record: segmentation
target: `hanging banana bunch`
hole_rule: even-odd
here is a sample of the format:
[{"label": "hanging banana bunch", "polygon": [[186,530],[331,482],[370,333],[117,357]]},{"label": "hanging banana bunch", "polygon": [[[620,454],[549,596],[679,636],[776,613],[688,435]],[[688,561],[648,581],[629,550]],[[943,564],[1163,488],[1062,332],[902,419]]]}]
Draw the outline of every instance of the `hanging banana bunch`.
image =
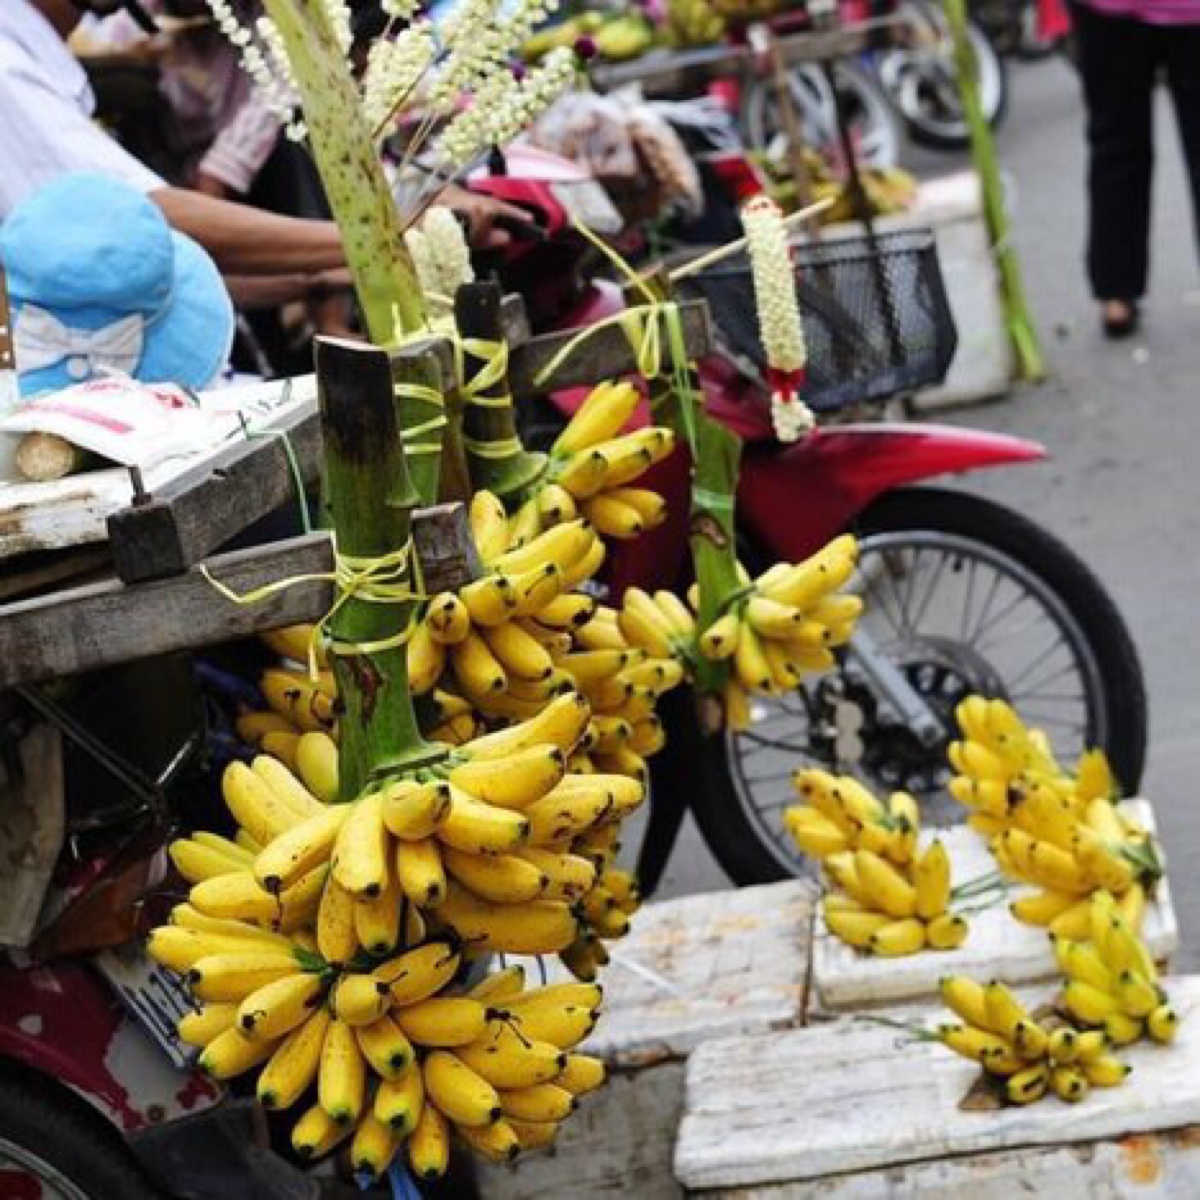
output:
[{"label": "hanging banana bunch", "polygon": [[318,924],[315,932],[288,937],[242,921],[211,918],[187,903],[174,909],[171,924],[155,930],[148,947],[156,960],[184,977],[198,1004],[179,1024],[182,1040],[201,1049],[200,1067],[216,1080],[228,1080],[258,1068],[256,1091],[261,1105],[274,1112],[306,1105],[292,1129],[292,1147],[302,1158],[316,1160],[347,1142],[351,1168],[379,1179],[400,1154],[420,1179],[436,1179],[446,1172],[452,1135],[490,1160],[511,1161],[520,1151],[547,1148],[581,1096],[602,1084],[605,1071],[600,1061],[572,1051],[595,1026],[602,995],[598,985],[567,984],[527,990],[519,967],[488,977],[471,992],[454,990],[463,955],[457,940],[435,937],[378,964],[357,953],[355,932],[347,910]]},{"label": "hanging banana bunch", "polygon": [[948,950],[961,946],[970,931],[966,918],[951,911],[951,863],[942,842],[936,839],[921,848],[919,809],[913,796],[896,791],[885,805],[852,776],[835,776],[814,768],[794,773],[793,783],[805,803],[785,811],[784,823],[800,848],[820,861],[827,888],[821,904],[827,929],[847,945],[881,956],[905,956],[925,949]]}]

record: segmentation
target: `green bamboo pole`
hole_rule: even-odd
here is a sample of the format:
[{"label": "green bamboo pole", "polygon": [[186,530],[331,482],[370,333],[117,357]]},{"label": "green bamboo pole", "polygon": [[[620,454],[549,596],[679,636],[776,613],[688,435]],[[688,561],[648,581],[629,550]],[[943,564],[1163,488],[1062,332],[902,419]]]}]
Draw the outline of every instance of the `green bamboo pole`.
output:
[{"label": "green bamboo pole", "polygon": [[1045,364],[1027,301],[1019,262],[1011,240],[1011,230],[991,132],[983,113],[978,94],[975,61],[968,35],[965,0],[942,0],[953,43],[955,70],[961,101],[968,127],[974,163],[981,180],[986,225],[1000,276],[1002,301],[1008,334],[1017,359],[1018,379],[1036,383],[1046,376]]},{"label": "green bamboo pole", "polygon": [[329,23],[323,0],[265,0],[266,9],[282,34],[301,104],[313,154],[344,244],[346,256],[371,339],[378,345],[391,346],[425,326],[424,304],[414,268],[404,243],[398,215],[369,129],[363,117],[357,89],[348,62]]},{"label": "green bamboo pole", "polygon": [[427,507],[438,502],[446,425],[438,425],[439,420],[448,422],[443,374],[436,352],[428,342],[400,349],[391,356],[391,364],[397,421],[403,435],[409,474],[420,505]]},{"label": "green bamboo pole", "polygon": [[[315,356],[325,461],[325,490],[340,559],[373,560],[392,554],[409,543],[412,511],[418,500],[404,457],[396,419],[391,365],[386,352],[367,345],[332,339],[317,339]],[[373,776],[437,760],[443,752],[423,742],[409,691],[405,645],[385,645],[408,628],[413,603],[381,603],[353,596],[337,607],[328,631],[334,643],[360,647],[359,652],[331,654],[339,695],[339,761],[341,800],[352,801]]]},{"label": "green bamboo pole", "polygon": [[[520,503],[528,489],[545,474],[547,455],[525,451],[518,434],[515,408],[508,379],[506,372],[475,395],[467,395],[462,417],[463,444],[473,488],[491,490],[512,509]],[[502,288],[494,281],[462,285],[455,298],[455,319],[460,334],[464,339],[496,344],[505,342],[501,314]],[[468,381],[488,364],[488,359],[464,347],[464,381]]]}]

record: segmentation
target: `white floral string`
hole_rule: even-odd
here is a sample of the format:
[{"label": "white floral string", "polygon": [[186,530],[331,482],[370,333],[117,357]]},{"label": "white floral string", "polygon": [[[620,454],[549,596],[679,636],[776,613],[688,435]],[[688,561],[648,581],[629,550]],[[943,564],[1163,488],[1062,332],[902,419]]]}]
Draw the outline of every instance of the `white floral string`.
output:
[{"label": "white floral string", "polygon": [[798,395],[807,359],[793,263],[782,212],[768,196],[757,196],[746,203],[741,213],[753,283],[760,335],[768,365],[768,374],[772,389],[771,407],[773,425],[779,441],[792,442],[814,427],[815,417]]}]

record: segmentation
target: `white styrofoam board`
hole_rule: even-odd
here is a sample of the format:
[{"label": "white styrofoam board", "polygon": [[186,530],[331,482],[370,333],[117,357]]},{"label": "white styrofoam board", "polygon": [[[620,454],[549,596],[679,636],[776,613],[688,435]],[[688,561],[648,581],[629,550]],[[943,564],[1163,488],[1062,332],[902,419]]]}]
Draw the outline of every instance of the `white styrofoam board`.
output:
[{"label": "white styrofoam board", "polygon": [[[822,1009],[833,1012],[936,997],[938,980],[947,974],[964,974],[988,979],[997,978],[1016,984],[1054,978],[1058,973],[1045,929],[1017,923],[1008,910],[1009,901],[1036,889],[1015,885],[1002,901],[970,917],[970,933],[964,945],[953,951],[929,951],[903,958],[879,958],[850,947],[829,932],[820,913],[816,920],[813,954],[813,990]],[[939,832],[951,859],[953,883],[958,886],[996,871],[996,865],[983,839],[966,825]],[[1154,902],[1148,906],[1142,934],[1155,959],[1164,961],[1179,948],[1179,929],[1166,878],[1158,885]],[[1146,799],[1124,801],[1123,809],[1153,832],[1156,828],[1152,807]]]},{"label": "white styrofoam board", "polygon": [[[959,1104],[977,1077],[978,1067],[936,1044],[904,1042],[898,1032],[851,1017],[777,1034],[710,1042],[695,1051],[688,1063],[684,1114],[675,1156],[675,1174],[688,1190],[731,1189],[786,1183],[1019,1148],[1097,1142],[1200,1124],[1200,976],[1166,978],[1164,982],[1182,1022],[1176,1042],[1168,1047],[1142,1043],[1119,1052],[1134,1070],[1119,1088],[1094,1089],[1082,1103],[1071,1107],[1052,1098],[1033,1105],[986,1112],[961,1111]],[[944,1019],[944,1009],[929,1009],[920,1022],[930,1027]]]},{"label": "white styrofoam board", "polygon": [[794,881],[695,895],[644,905],[634,916],[630,935],[609,946],[614,961],[602,972],[605,995],[601,1021],[584,1048],[616,1065],[636,1066],[685,1056],[705,1040],[791,1026],[802,1022],[809,971],[816,889],[812,881]]},{"label": "white styrofoam board", "polygon": [[511,1167],[479,1165],[476,1170],[476,1183],[482,1200],[606,1200],[627,1196],[642,1200],[679,1200],[684,1192],[673,1175],[672,1159],[683,1104],[685,1068],[683,1062],[667,1062],[646,1069],[614,1073],[599,1091],[582,1098],[580,1108],[561,1127],[553,1149],[525,1156]]},{"label": "white styrofoam board", "polygon": [[1043,1148],[1024,1148],[929,1161],[813,1180],[689,1193],[705,1200],[964,1200],[1012,1200],[1016,1196],[1060,1198],[1066,1200],[1193,1200],[1200,1195],[1200,1129],[1191,1125],[1181,1129],[1134,1135],[1121,1139]]}]

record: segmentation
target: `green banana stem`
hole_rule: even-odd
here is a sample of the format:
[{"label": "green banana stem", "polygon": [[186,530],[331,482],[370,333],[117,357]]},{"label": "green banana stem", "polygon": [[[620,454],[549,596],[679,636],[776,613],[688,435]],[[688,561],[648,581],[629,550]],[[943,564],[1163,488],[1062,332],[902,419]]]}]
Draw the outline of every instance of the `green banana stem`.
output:
[{"label": "green banana stem", "polygon": [[416,272],[406,248],[397,212],[369,129],[363,117],[356,86],[321,0],[265,0],[266,9],[283,37],[317,166],[344,243],[345,253],[370,336],[377,345],[392,346],[425,326],[425,307]]},{"label": "green banana stem", "polygon": [[965,0],[943,0],[943,7],[951,33],[956,77],[971,144],[972,156],[981,180],[985,220],[1000,276],[1001,292],[1008,332],[1015,353],[1020,380],[1035,382],[1045,378],[1046,369],[1026,296],[1019,262],[1011,241],[1010,225],[991,132],[981,107],[976,80],[976,65],[968,34]]},{"label": "green banana stem", "polygon": [[455,300],[455,315],[460,334],[465,340],[463,382],[468,389],[462,413],[462,442],[473,488],[490,490],[513,510],[546,472],[547,456],[525,450],[517,428],[515,409],[506,370],[484,386],[470,386],[470,381],[492,364],[488,356],[473,352],[471,344],[500,348],[505,346],[501,312],[502,291],[496,283],[474,283],[461,286]]},{"label": "green banana stem", "polygon": [[[414,615],[415,601],[404,594],[412,579],[411,513],[419,500],[408,471],[397,424],[391,364],[386,352],[364,344],[318,338],[315,355],[325,462],[326,494],[341,563],[361,571],[363,564],[391,558],[390,573],[373,582],[374,596],[339,585],[335,609],[327,624],[333,650],[331,658],[339,695],[339,756],[340,800],[354,800],[374,776],[435,761],[443,751],[427,744],[420,733],[408,684],[407,653],[403,637]],[[386,599],[383,588],[397,589]],[[407,561],[401,554],[410,547]]]}]

